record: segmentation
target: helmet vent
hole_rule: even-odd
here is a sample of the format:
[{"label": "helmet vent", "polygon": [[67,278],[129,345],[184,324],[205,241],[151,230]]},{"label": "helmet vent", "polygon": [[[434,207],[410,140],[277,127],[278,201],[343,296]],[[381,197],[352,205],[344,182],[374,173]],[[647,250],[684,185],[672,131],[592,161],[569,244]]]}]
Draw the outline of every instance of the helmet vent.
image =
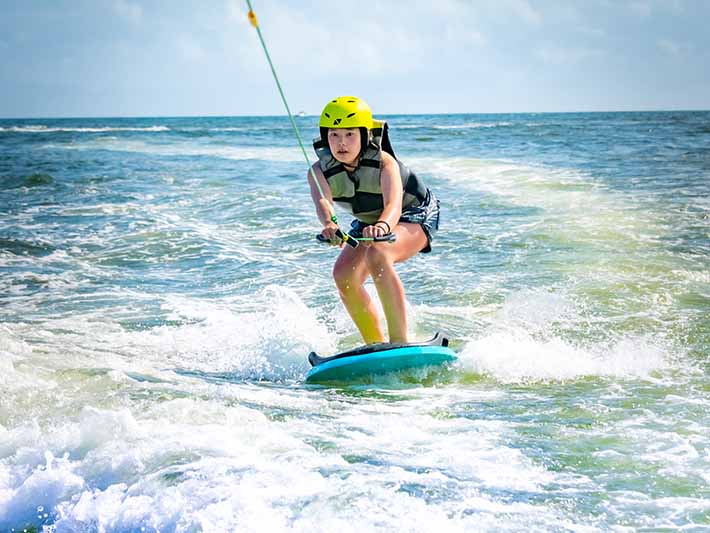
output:
[{"label": "helmet vent", "polygon": [[373,123],[372,112],[366,102],[354,96],[340,96],[329,101],[322,111],[319,120],[319,127],[324,128],[363,128],[367,130],[373,129]]}]

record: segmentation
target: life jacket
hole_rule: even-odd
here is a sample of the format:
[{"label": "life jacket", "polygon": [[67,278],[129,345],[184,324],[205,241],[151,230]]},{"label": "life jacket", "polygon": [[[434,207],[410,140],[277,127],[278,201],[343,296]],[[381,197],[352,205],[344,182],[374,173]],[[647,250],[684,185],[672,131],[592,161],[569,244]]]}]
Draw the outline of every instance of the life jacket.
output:
[{"label": "life jacket", "polygon": [[427,189],[421,180],[405,165],[397,159],[389,139],[387,122],[374,120],[370,141],[361,155],[357,168],[351,173],[331,154],[327,139],[315,139],[313,145],[319,160],[322,171],[330,187],[334,202],[348,210],[359,220],[367,224],[372,224],[379,219],[384,207],[384,200],[380,179],[382,164],[382,149],[396,159],[399,167],[403,190],[402,208],[418,205],[426,199]]}]

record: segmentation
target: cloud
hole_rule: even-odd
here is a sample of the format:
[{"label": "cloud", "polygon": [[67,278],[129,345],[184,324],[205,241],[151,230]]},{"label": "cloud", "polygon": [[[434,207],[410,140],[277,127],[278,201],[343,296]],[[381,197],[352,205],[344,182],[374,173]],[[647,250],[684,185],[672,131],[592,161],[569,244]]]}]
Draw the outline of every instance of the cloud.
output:
[{"label": "cloud", "polygon": [[[708,7],[693,0],[595,0],[591,2],[554,2],[550,0],[498,0],[494,2],[460,0],[393,0],[369,4],[367,17],[352,18],[352,5],[301,0],[290,2],[253,0],[266,43],[290,103],[299,109],[320,110],[322,96],[356,91],[381,110],[482,111],[618,108],[661,106],[683,99],[682,108],[689,97],[678,94],[678,78],[692,82],[698,102],[708,102],[707,35],[701,21],[708,17]],[[0,113],[73,113],[106,114],[203,113],[268,114],[283,111],[259,40],[248,20],[245,0],[216,0],[197,7],[191,2],[148,2],[144,0],[101,0],[97,2],[57,1],[31,3],[0,18],[1,86]],[[111,97],[98,102],[94,95],[107,93],[106,87],[117,88]],[[560,89],[561,69],[568,87],[577,90],[573,95]],[[177,88],[171,97],[165,96],[164,83]],[[598,94],[584,89],[592,84],[601,88]],[[648,75],[659,83],[649,84],[643,72]],[[41,109],[36,102],[52,102]]]},{"label": "cloud", "polygon": [[[373,6],[373,16],[358,19],[356,23],[342,17],[342,13],[336,10],[323,10],[317,18],[297,7],[264,5],[256,12],[261,30],[277,69],[302,71],[307,68],[312,68],[314,77],[329,76],[341,76],[350,74],[370,77],[388,73],[405,73],[411,70],[411,61],[416,57],[420,62],[429,60],[437,53],[425,45],[431,39],[425,39],[406,21],[416,22],[415,13],[420,11],[415,3],[408,12],[398,13],[398,6]],[[240,30],[247,33],[241,37],[239,60],[241,64],[253,66],[252,61],[243,53],[259,41],[249,25],[242,23]],[[229,3],[227,7],[228,16],[246,22],[246,8]],[[459,34],[459,38],[481,40],[474,30]],[[441,34],[449,38],[447,25],[441,24],[436,27]],[[426,33],[433,32],[433,28],[420,29]]]},{"label": "cloud", "polygon": [[518,16],[518,17],[532,25],[538,26],[543,23],[543,17],[541,13],[532,7],[528,0],[510,0],[511,11]]}]

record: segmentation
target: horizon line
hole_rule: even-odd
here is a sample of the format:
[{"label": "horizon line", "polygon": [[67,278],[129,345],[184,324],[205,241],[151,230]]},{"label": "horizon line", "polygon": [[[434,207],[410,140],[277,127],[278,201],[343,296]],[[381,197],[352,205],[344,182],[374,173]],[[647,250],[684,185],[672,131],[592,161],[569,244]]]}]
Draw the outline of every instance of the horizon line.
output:
[{"label": "horizon line", "polygon": [[[376,113],[377,116],[391,117],[396,116],[440,116],[463,115],[531,115],[554,114],[601,114],[624,113],[660,113],[683,112],[708,112],[710,109],[696,108],[682,108],[672,109],[651,109],[576,111],[528,111],[506,112],[450,112],[428,113]],[[68,115],[46,116],[0,116],[0,120],[62,120],[85,119],[171,119],[194,118],[275,118],[288,117],[287,113],[267,114],[262,115],[252,114],[219,115],[215,114],[157,115],[96,115],[74,116]],[[307,113],[303,115],[293,114],[294,118],[316,117],[320,115]]]}]

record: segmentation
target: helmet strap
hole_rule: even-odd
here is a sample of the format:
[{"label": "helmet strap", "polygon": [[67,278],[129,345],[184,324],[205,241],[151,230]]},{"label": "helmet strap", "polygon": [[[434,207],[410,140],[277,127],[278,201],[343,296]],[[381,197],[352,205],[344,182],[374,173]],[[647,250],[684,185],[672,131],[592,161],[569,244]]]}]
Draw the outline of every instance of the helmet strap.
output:
[{"label": "helmet strap", "polygon": [[363,156],[365,151],[369,145],[371,140],[371,131],[364,127],[360,127],[361,143],[361,147],[359,157]]}]

